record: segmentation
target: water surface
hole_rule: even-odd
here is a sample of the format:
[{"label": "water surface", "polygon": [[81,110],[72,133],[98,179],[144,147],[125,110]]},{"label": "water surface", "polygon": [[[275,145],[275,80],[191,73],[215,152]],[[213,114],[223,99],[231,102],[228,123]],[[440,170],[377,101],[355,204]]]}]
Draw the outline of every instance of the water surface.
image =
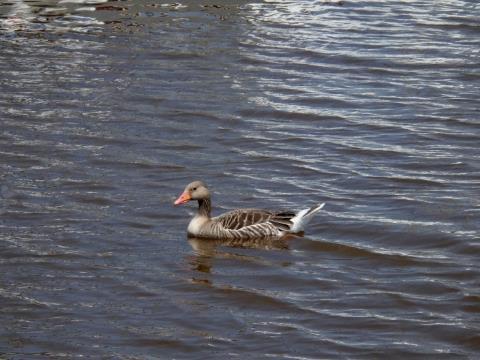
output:
[{"label": "water surface", "polygon": [[[0,1],[0,356],[7,359],[99,357],[121,359],[183,358],[408,358],[454,359],[475,358],[480,348],[479,217],[480,180],[479,63],[480,8],[475,1],[186,1],[179,3],[136,1],[8,1]],[[186,239],[186,228],[194,206],[174,208],[171,204],[188,182],[202,178],[214,192],[214,213],[240,207],[300,209],[323,201],[328,204],[307,229],[306,237],[283,243],[255,243],[246,249]]]}]

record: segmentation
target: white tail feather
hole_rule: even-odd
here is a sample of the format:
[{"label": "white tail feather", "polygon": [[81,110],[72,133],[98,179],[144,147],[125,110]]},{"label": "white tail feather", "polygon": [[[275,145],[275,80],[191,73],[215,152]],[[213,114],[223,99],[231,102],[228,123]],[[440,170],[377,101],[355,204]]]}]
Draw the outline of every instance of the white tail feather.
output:
[{"label": "white tail feather", "polygon": [[325,203],[320,204],[311,208],[302,210],[297,213],[296,216],[291,219],[292,225],[290,229],[291,232],[296,233],[304,230],[304,228],[308,223],[316,212],[317,212],[324,207]]}]

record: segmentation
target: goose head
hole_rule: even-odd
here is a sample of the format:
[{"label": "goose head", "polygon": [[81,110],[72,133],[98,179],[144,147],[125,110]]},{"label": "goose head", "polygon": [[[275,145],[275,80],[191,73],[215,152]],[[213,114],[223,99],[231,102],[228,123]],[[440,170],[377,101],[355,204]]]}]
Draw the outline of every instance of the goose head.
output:
[{"label": "goose head", "polygon": [[194,200],[201,200],[210,199],[210,193],[208,189],[204,183],[200,181],[194,181],[186,186],[185,190],[183,192],[179,197],[174,203],[176,205],[183,204],[189,201]]}]

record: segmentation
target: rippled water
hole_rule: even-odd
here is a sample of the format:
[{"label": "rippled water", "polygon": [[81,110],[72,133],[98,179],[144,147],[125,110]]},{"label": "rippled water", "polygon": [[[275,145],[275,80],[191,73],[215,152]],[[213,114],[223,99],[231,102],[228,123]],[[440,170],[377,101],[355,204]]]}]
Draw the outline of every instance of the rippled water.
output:
[{"label": "rippled water", "polygon": [[[0,359],[97,357],[127,359],[174,358],[449,358],[476,358],[480,349],[480,220],[480,100],[480,5],[475,1],[188,1],[174,4],[142,0],[114,2],[92,0],[32,1],[0,1],[0,237]],[[250,244],[246,249],[186,238],[186,227],[194,207],[173,208],[172,201],[194,179],[204,179],[214,191],[215,213],[238,207],[301,208],[325,201],[328,205],[313,221],[304,238],[286,242]]]}]

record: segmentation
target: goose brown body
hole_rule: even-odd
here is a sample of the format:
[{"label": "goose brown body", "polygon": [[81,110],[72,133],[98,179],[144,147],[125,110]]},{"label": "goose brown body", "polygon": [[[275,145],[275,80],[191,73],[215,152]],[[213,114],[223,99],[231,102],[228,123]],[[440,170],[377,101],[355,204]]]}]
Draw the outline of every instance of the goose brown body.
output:
[{"label": "goose brown body", "polygon": [[197,213],[189,223],[187,232],[189,236],[199,238],[243,240],[249,240],[259,238],[280,238],[288,234],[294,234],[303,232],[303,226],[310,218],[314,213],[322,208],[324,204],[308,209],[303,210],[297,213],[289,211],[272,211],[257,209],[240,209],[231,211],[216,217],[211,218],[211,199],[209,190],[203,182],[199,181],[195,181],[186,186],[185,190],[175,202],[175,206],[193,200],[197,200],[199,205]]}]

